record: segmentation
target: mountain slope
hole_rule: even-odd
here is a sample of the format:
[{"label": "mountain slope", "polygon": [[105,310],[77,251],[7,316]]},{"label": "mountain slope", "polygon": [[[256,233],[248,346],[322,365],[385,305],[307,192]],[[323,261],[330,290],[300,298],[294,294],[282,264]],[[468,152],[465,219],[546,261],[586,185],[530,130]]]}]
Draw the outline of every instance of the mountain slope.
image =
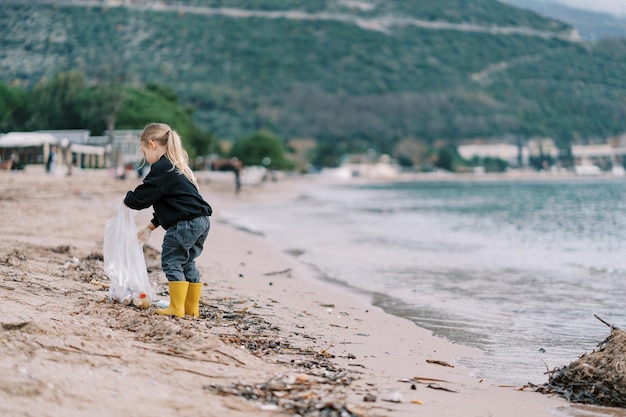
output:
[{"label": "mountain slope", "polygon": [[115,7],[81,1],[49,2],[14,2],[0,0],[0,26],[8,28],[0,42],[0,81],[28,86],[56,71],[79,69],[94,80],[112,66],[122,70],[126,81],[137,84],[156,82],[171,86],[184,101],[195,105],[198,124],[230,140],[265,126],[285,137],[313,136],[320,139],[377,146],[383,151],[404,137],[418,137],[428,141],[502,135],[552,135],[562,142],[624,132],[626,82],[620,74],[626,73],[626,43],[587,45],[575,40],[570,26],[489,0],[389,1],[382,2],[314,0],[305,2],[306,10],[298,9],[301,2],[293,0],[239,1],[189,1],[173,3],[138,1]]}]

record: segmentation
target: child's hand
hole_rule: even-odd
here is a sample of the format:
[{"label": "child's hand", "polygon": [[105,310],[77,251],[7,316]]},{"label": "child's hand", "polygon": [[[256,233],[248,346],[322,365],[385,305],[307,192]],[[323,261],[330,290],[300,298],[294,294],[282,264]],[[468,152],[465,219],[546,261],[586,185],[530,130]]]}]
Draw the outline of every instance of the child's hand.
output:
[{"label": "child's hand", "polygon": [[152,230],[148,227],[144,227],[140,229],[139,229],[137,233],[137,236],[140,244],[143,244],[147,243],[150,237],[151,233]]}]

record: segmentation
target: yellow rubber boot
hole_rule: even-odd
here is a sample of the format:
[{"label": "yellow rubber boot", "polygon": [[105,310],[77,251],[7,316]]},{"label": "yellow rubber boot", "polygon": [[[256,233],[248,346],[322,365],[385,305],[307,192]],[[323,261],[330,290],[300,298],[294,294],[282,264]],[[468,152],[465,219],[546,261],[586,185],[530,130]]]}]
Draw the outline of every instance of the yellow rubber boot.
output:
[{"label": "yellow rubber boot", "polygon": [[184,306],[185,314],[194,317],[199,317],[199,302],[201,294],[202,287],[202,283],[189,283],[189,285]]},{"label": "yellow rubber boot", "polygon": [[165,309],[158,309],[157,313],[161,315],[167,315],[171,316],[184,317],[185,313],[185,307],[184,307],[189,285],[188,281],[168,281],[169,286],[170,300],[169,306]]}]

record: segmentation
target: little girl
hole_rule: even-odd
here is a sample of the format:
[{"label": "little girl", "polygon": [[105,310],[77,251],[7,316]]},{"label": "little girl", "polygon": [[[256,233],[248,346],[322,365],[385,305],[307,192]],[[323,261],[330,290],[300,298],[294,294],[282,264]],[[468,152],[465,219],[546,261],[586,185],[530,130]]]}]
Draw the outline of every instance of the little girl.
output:
[{"label": "little girl", "polygon": [[210,226],[209,217],[212,213],[212,209],[199,193],[196,179],[188,163],[188,155],[182,145],[179,135],[166,124],[155,123],[147,125],[141,135],[140,148],[151,168],[144,180],[135,190],[127,193],[123,203],[132,209],[139,210],[153,206],[154,214],[150,223],[138,232],[139,240],[144,243],[148,241],[151,231],[160,226],[166,230],[162,246],[161,263],[169,285],[170,303],[166,309],[157,309],[158,314],[181,317],[186,314],[195,317],[199,317],[199,302],[201,291],[200,274],[195,265],[195,259],[201,254]]}]

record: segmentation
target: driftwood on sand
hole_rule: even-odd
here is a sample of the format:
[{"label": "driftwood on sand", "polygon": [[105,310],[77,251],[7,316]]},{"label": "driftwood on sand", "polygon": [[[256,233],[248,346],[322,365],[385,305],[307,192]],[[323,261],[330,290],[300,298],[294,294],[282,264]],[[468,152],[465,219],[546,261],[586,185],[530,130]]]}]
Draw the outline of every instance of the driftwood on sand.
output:
[{"label": "driftwood on sand", "polygon": [[584,354],[568,365],[549,372],[549,379],[547,383],[536,387],[537,392],[561,395],[569,401],[577,403],[626,408],[626,332],[608,323],[596,315],[597,319],[610,327],[611,331],[610,335],[598,345],[597,349],[588,354]]}]

